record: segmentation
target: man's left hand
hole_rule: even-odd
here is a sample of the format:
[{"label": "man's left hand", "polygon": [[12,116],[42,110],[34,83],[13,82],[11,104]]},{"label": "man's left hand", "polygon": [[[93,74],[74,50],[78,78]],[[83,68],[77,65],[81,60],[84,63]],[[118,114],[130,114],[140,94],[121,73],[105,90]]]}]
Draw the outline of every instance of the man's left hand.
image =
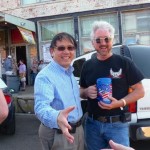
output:
[{"label": "man's left hand", "polygon": [[103,102],[102,101],[98,102],[99,107],[101,107],[103,109],[108,109],[109,110],[120,107],[122,103],[123,102],[121,102],[116,99],[112,97],[110,97],[108,98],[112,101],[111,102],[110,104],[107,104]]}]

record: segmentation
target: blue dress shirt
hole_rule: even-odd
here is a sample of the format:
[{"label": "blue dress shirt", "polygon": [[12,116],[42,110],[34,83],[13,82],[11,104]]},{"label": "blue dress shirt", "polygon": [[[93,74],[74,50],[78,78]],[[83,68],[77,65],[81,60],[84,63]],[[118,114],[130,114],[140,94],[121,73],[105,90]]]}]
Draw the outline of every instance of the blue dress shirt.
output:
[{"label": "blue dress shirt", "polygon": [[64,68],[57,63],[53,60],[47,65],[47,66],[40,71],[36,77],[34,87],[34,96],[35,100],[34,109],[36,115],[41,122],[46,126],[52,128],[59,128],[57,122],[57,118],[61,110],[62,110],[70,106],[75,106],[75,109],[69,113],[68,118],[68,122],[75,123],[80,120],[83,114],[82,112],[80,100],[79,87],[75,78],[72,72],[73,72],[73,68],[71,65],[68,70]]}]

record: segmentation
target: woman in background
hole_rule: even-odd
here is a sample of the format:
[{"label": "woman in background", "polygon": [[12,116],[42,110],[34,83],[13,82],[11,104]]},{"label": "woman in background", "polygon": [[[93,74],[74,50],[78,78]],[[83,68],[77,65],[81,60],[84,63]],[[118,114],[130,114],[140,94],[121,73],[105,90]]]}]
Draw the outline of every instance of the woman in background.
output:
[{"label": "woman in background", "polygon": [[20,60],[19,63],[20,64],[18,69],[19,71],[19,75],[22,86],[22,89],[20,90],[25,91],[26,85],[26,65],[25,65],[23,60]]}]

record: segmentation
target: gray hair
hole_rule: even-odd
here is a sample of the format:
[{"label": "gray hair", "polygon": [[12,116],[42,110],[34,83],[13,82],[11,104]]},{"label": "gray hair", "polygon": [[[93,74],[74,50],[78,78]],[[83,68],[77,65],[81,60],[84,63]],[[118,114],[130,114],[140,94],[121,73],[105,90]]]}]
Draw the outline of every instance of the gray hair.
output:
[{"label": "gray hair", "polygon": [[105,21],[95,21],[92,25],[91,39],[92,41],[94,39],[94,35],[97,30],[99,29],[103,29],[109,31],[111,38],[114,38],[115,29],[114,28],[111,24]]}]

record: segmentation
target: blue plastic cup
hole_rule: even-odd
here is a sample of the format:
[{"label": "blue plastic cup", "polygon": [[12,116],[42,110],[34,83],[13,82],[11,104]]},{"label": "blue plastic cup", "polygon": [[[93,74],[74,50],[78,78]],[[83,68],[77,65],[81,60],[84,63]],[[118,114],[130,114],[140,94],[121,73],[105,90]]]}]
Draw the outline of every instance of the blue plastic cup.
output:
[{"label": "blue plastic cup", "polygon": [[107,96],[112,96],[112,82],[111,78],[98,78],[96,82],[97,89],[98,93],[97,99],[99,100],[97,101],[101,101],[107,104],[110,104],[111,102],[111,100],[107,98],[109,97]]}]

